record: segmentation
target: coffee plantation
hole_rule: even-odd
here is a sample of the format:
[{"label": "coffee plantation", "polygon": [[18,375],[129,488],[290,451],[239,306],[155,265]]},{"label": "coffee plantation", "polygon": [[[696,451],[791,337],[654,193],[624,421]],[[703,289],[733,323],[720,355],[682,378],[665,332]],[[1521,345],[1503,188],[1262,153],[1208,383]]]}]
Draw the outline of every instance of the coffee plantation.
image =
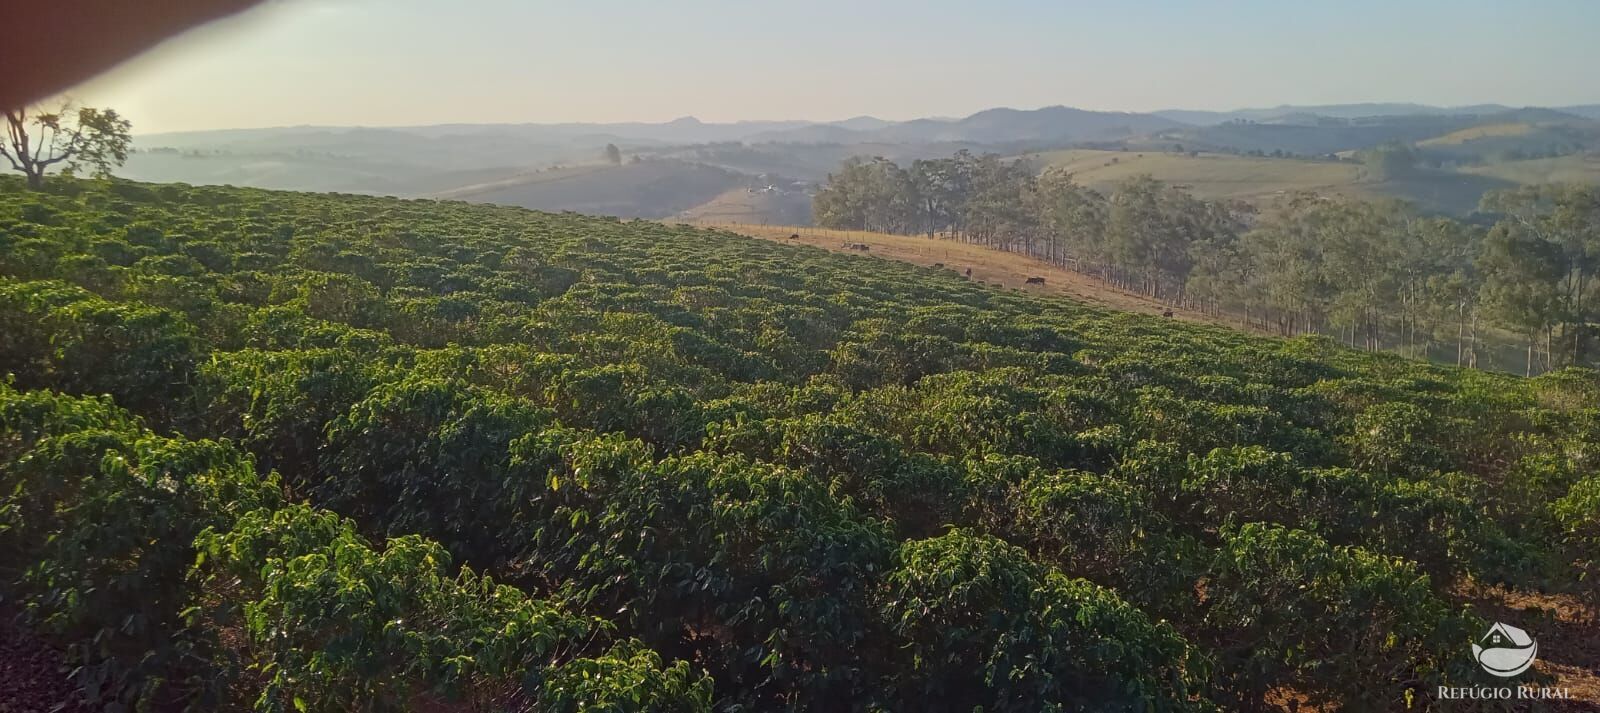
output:
[{"label": "coffee plantation", "polygon": [[61,179],[36,192],[7,178],[0,192],[0,589],[6,607],[64,651],[72,683],[90,706],[121,710],[956,711],[1250,711],[1293,697],[1334,710],[1429,709],[1436,687],[1484,681],[1466,649],[1486,624],[1463,585],[1498,586],[1594,603],[1600,564],[1600,376],[1574,368],[1528,379],[1345,349],[1324,338],[1268,339],[968,283],[955,273],[688,228],[450,202]]}]

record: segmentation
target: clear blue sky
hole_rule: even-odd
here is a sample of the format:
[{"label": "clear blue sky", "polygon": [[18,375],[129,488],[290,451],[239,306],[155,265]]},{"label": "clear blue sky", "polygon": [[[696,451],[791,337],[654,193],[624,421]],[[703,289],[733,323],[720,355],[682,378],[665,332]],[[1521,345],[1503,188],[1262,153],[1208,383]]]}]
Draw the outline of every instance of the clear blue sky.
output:
[{"label": "clear blue sky", "polygon": [[395,125],[458,122],[660,121],[690,114],[711,122],[743,119],[956,116],[995,106],[1026,108],[1058,104],[1101,110],[1217,109],[1294,104],[1400,101],[1453,105],[1486,102],[1526,105],[1600,103],[1600,2],[1592,0],[1351,0],[1329,1],[985,0],[977,3],[942,0],[453,0],[276,0],[237,19],[190,33],[71,92],[84,103],[117,107],[132,118],[137,132],[306,124]]}]

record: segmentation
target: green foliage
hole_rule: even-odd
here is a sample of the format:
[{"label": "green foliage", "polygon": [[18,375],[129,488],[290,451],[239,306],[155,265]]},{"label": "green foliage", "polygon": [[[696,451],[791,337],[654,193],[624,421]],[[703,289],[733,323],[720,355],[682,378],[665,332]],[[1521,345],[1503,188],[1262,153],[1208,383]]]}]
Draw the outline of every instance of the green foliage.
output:
[{"label": "green foliage", "polygon": [[[257,711],[288,711],[308,706],[317,710],[409,710],[428,697],[467,702],[475,708],[506,707],[537,700],[537,672],[546,661],[561,659],[602,624],[565,612],[559,604],[527,599],[521,592],[464,569],[452,576],[449,557],[439,545],[411,536],[391,540],[379,550],[356,536],[350,523],[328,512],[293,506],[249,513],[227,532],[210,531],[200,537],[201,571],[210,586],[238,586],[246,592],[236,610],[220,614],[239,617],[253,645],[251,671],[264,679],[254,706]],[[641,694],[666,700],[687,699],[694,689],[682,684],[687,672],[680,669],[666,675],[681,686]],[[648,660],[623,669],[648,681],[661,662]],[[576,691],[565,694],[572,700],[587,701],[606,692]]]},{"label": "green foliage", "polygon": [[945,711],[1130,710],[1189,710],[1193,705],[1185,690],[1185,643],[1169,628],[1153,622],[1108,591],[1087,582],[1047,572],[1031,562],[1024,551],[992,538],[958,530],[937,538],[902,544],[881,611],[895,633],[908,643],[898,652],[900,673],[885,691],[890,707]]},{"label": "green foliage", "polygon": [[544,675],[537,700],[541,710],[553,713],[702,713],[712,710],[712,689],[710,680],[695,677],[686,662],[679,661],[670,667],[664,666],[658,654],[635,644],[621,644],[597,657],[577,659],[552,668]]},{"label": "green foliage", "polygon": [[[560,600],[538,600],[465,568],[457,572],[443,546],[416,536],[399,537],[376,549],[359,536],[350,522],[324,510],[282,503],[275,479],[258,477],[249,457],[223,443],[161,438],[109,403],[0,387],[0,425],[7,437],[0,461],[0,574],[39,627],[67,644],[75,682],[88,702],[120,707],[213,709],[248,705],[257,710],[410,710],[427,700],[464,702],[481,709],[539,706],[546,699],[565,710],[610,710],[626,703],[633,710],[707,710],[708,683],[682,663],[669,666],[627,639],[594,660],[582,655],[610,632],[605,622],[574,613]],[[615,674],[603,681],[587,680],[596,669]]]},{"label": "green foliage", "polygon": [[223,444],[160,438],[142,429],[136,421],[104,401],[79,400],[37,392],[22,394],[0,385],[0,429],[10,441],[0,456],[0,570],[32,618],[66,645],[74,677],[87,702],[109,705],[170,705],[177,701],[213,701],[211,661],[219,656],[214,632],[194,632],[185,619],[198,594],[184,575],[194,556],[192,542],[204,527],[224,525],[244,511],[278,503],[273,480],[258,478],[249,459]]},{"label": "green foliage", "polygon": [[[1593,320],[1600,315],[1600,292],[1588,288],[1600,259],[1600,196],[1592,186],[1553,184],[1488,193],[1480,209],[1496,218],[1491,229],[1422,214],[1405,204],[1329,197],[1308,187],[1264,206],[1194,198],[1185,187],[1123,172],[1125,179],[1097,191],[1074,182],[1074,173],[1061,166],[1036,174],[1021,162],[1006,163],[994,154],[975,156],[964,150],[947,159],[918,159],[907,170],[884,158],[849,158],[820,190],[814,203],[815,222],[824,227],[949,237],[1031,256],[1153,298],[1287,335],[1306,333],[1332,336],[1372,351],[1385,349],[1462,365],[1520,366],[1527,375],[1565,365],[1595,365]],[[1395,143],[1362,151],[1364,181],[1399,185],[1420,184],[1432,179],[1416,170],[1417,152]],[[1527,359],[1517,360],[1504,340],[1503,330],[1522,337]]]},{"label": "green foliage", "polygon": [[[1429,589],[1427,578],[1406,561],[1377,555],[1358,548],[1335,547],[1304,531],[1253,523],[1222,532],[1224,543],[1205,586],[1208,638],[1217,642],[1218,680],[1222,682],[1221,701],[1235,700],[1239,706],[1253,707],[1270,688],[1287,685],[1312,696],[1314,701],[1339,701],[1361,711],[1403,709],[1414,696],[1424,696],[1448,676],[1459,679],[1472,663],[1460,655],[1475,634],[1476,623],[1454,612]],[[1364,679],[1359,687],[1345,683],[1352,675]]]},{"label": "green foliage", "polygon": [[120,403],[159,421],[176,416],[187,405],[171,397],[191,383],[198,349],[191,327],[181,318],[166,310],[138,304],[112,303],[62,283],[14,283],[0,279],[0,319],[11,326],[5,346],[0,346],[8,369],[24,387],[53,388],[77,393],[110,394]]},{"label": "green foliage", "polygon": [[0,157],[5,158],[11,169],[24,173],[31,188],[42,187],[45,174],[58,164],[67,175],[86,169],[96,178],[108,177],[111,170],[126,161],[131,139],[131,124],[114,110],[72,106],[64,103],[54,111],[41,107],[7,107],[3,113],[7,126],[7,141],[0,145]]},{"label": "green foliage", "polygon": [[[327,425],[325,446],[316,470],[323,479],[307,485],[316,499],[388,536],[419,532],[439,541],[464,558],[495,562],[510,555],[519,531],[509,529],[526,498],[541,489],[544,473],[515,462],[510,447],[513,442],[550,424],[548,413],[516,400],[477,394],[455,382],[413,379],[377,386],[350,410]],[[486,523],[508,527],[509,531],[485,527]]]},{"label": "green foliage", "polygon": [[1567,543],[1577,565],[1582,568],[1588,591],[1593,595],[1600,587],[1596,580],[1600,577],[1600,477],[1592,477],[1574,485],[1567,495],[1554,503],[1551,509],[1567,536]]},{"label": "green foliage", "polygon": [[1358,152],[1357,158],[1362,162],[1364,178],[1370,181],[1386,181],[1404,178],[1414,170],[1419,159],[1415,150],[1410,146],[1400,143],[1391,143]]},{"label": "green foliage", "polygon": [[[73,655],[75,682],[98,702],[190,709],[879,710],[1250,710],[1284,687],[1347,710],[1387,710],[1460,678],[1469,621],[1450,602],[1465,582],[1558,592],[1593,591],[1600,380],[1578,368],[1528,380],[1345,350],[1327,338],[1271,340],[979,286],[953,275],[678,227],[456,203],[58,180],[49,191],[0,190],[0,373],[0,583],[49,639]],[[1147,181],[1108,202],[1050,176],[1038,189],[1056,230],[1086,219],[1106,228],[1072,233],[1085,248],[1147,262],[1130,276],[1176,288],[1185,236],[1219,237],[1226,217]],[[997,239],[1024,224],[1003,193],[1027,183],[1016,166],[972,156],[916,165],[902,178],[933,197],[916,229],[952,227]],[[1258,235],[1290,269],[1308,244],[1329,241],[1317,264],[1349,270],[1375,247],[1366,227],[1453,240],[1397,214],[1302,204]],[[1378,281],[1351,310],[1383,304],[1389,283]],[[978,178],[987,188],[958,206],[959,189]]]}]

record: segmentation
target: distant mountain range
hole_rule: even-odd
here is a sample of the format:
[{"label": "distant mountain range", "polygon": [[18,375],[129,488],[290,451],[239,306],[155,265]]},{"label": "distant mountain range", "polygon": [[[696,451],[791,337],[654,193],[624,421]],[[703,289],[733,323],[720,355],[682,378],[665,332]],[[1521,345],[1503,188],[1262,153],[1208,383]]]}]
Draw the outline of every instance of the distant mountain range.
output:
[{"label": "distant mountain range", "polygon": [[1002,108],[989,109],[961,119],[919,119],[902,122],[883,122],[874,128],[836,124],[825,124],[765,132],[751,137],[755,141],[798,143],[927,143],[964,142],[985,144],[1034,143],[1052,143],[1111,139],[1181,127],[1182,122],[1150,114],[1090,111],[1061,106],[1029,110]]},{"label": "distant mountain range", "polygon": [[1171,109],[1145,113],[1093,111],[1060,106],[1033,109],[993,108],[962,118],[923,118],[897,122],[864,115],[839,121],[766,120],[711,123],[688,116],[666,122],[522,124],[448,124],[388,128],[308,126],[181,132],[138,135],[138,146],[179,148],[263,148],[282,143],[346,145],[387,131],[398,136],[457,139],[489,136],[548,145],[602,145],[619,141],[645,145],[734,142],[831,143],[926,143],[955,142],[988,143],[1098,141],[1188,126],[1213,126],[1234,121],[1314,125],[1320,121],[1376,119],[1399,117],[1482,117],[1532,111],[1546,114],[1540,120],[1579,119],[1600,120],[1600,104],[1518,108],[1497,104],[1444,107],[1407,103],[1361,103],[1330,105],[1294,105],[1221,111]]},{"label": "distant mountain range", "polygon": [[1150,114],[1090,111],[1058,106],[1031,110],[1000,108],[983,111],[961,119],[921,119],[897,122],[866,116],[831,122],[785,121],[746,121],[708,124],[690,116],[663,123],[459,124],[380,128],[308,126],[147,134],[136,137],[138,145],[182,149],[229,147],[247,150],[277,143],[316,144],[370,141],[386,133],[433,139],[479,140],[489,136],[547,145],[603,145],[611,141],[642,145],[738,142],[831,143],[929,143],[950,142],[1003,143],[1021,141],[1051,142],[1105,139],[1183,126],[1182,122]]},{"label": "distant mountain range", "polygon": [[[1338,119],[1357,119],[1375,117],[1414,116],[1482,116],[1515,111],[1519,108],[1498,104],[1483,104],[1449,107],[1444,107],[1410,103],[1356,103],[1331,105],[1283,105],[1271,108],[1242,109],[1230,111],[1185,110],[1179,109],[1155,111],[1151,114],[1183,123],[1200,126],[1213,125],[1235,120],[1270,122],[1291,118],[1324,117]],[[1554,107],[1522,107],[1546,109],[1586,119],[1600,119],[1600,104]]]},{"label": "distant mountain range", "polygon": [[[1307,186],[1350,194],[1385,194],[1455,213],[1471,211],[1483,191],[1495,186],[1552,181],[1600,181],[1600,105],[1514,108],[1498,104],[1443,107],[1404,103],[1365,103],[1207,111],[1107,112],[1056,106],[1033,109],[993,108],[961,118],[930,117],[897,122],[864,115],[838,121],[770,121],[704,122],[691,116],[665,122],[525,124],[450,124],[408,127],[304,126],[137,135],[134,153],[119,174],[133,179],[307,190],[440,197],[641,217],[743,216],[749,223],[789,219],[808,210],[811,191],[850,156],[882,156],[906,165],[915,159],[948,156],[958,150],[1031,158],[1067,150],[1076,173],[1109,181],[1135,169],[1221,197],[1261,197]],[[1392,142],[1414,146],[1421,172],[1406,182],[1362,186],[1354,152]],[[616,144],[624,154],[622,166],[606,161],[606,144]],[[1250,185],[1245,193],[1226,187]]]}]

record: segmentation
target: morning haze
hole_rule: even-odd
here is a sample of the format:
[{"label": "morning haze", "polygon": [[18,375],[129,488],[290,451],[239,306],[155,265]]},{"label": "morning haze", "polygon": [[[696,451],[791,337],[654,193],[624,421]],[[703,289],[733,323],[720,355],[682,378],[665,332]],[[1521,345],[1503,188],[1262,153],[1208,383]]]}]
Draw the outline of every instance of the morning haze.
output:
[{"label": "morning haze", "polygon": [[1590,71],[1600,60],[1591,32],[1600,25],[1600,6],[1576,0],[1517,3],[1470,1],[1301,3],[1071,2],[847,2],[763,3],[702,0],[672,3],[607,1],[526,3],[503,0],[448,4],[415,0],[280,0],[176,40],[72,92],[86,103],[121,107],[140,133],[303,124],[385,126],[469,123],[663,121],[691,115],[710,122],[749,119],[837,119],[866,114],[891,119],[965,115],[995,106],[1036,107],[1059,104],[1102,110],[1210,109],[1377,101],[1552,106],[1600,102]]}]

